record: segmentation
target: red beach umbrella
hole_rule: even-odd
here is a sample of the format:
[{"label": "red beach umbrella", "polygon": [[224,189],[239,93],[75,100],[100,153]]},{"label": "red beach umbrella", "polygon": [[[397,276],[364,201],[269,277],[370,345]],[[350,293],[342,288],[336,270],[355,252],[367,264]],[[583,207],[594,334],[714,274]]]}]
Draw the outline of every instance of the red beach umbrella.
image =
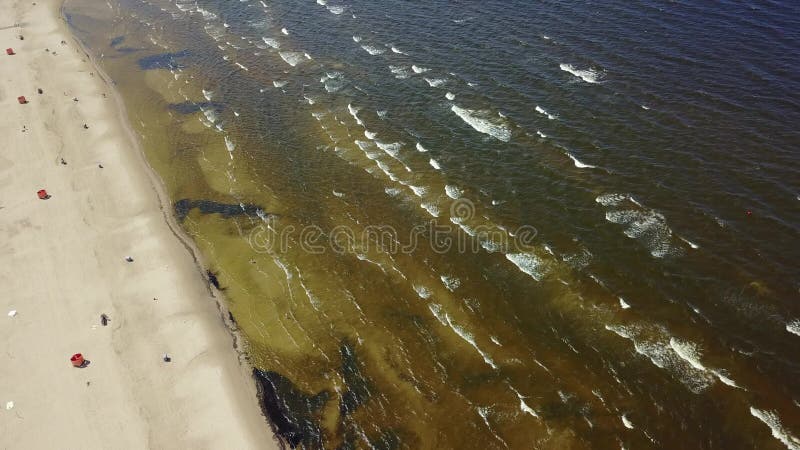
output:
[{"label": "red beach umbrella", "polygon": [[71,362],[74,367],[82,367],[85,361],[83,356],[81,353],[77,353],[73,355],[72,355],[70,359]]},{"label": "red beach umbrella", "polygon": [[44,189],[40,189],[42,190],[37,191],[38,198],[44,200],[48,199],[50,197],[46,190]]},{"label": "red beach umbrella", "polygon": [[7,48],[6,50],[6,54],[9,55],[15,55],[15,53],[13,49],[11,48]]},{"label": "red beach umbrella", "polygon": [[20,104],[24,104],[28,103],[27,98],[26,100],[25,96],[20,96],[18,97],[18,101]]}]

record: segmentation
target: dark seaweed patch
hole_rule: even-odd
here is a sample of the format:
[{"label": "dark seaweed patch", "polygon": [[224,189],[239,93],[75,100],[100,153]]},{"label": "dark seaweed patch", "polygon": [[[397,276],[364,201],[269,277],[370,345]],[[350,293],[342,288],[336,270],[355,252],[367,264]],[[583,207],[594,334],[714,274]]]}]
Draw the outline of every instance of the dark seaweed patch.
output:
[{"label": "dark seaweed patch", "polygon": [[118,53],[127,54],[128,54],[144,50],[144,49],[139,48],[125,47],[121,47],[116,49]]},{"label": "dark seaweed patch", "polygon": [[171,104],[167,107],[172,110],[177,112],[181,114],[192,114],[201,111],[201,109],[207,109],[212,108],[218,113],[223,111],[225,107],[222,103],[214,102],[200,102],[198,103],[186,101],[188,102],[176,103]]},{"label": "dark seaweed patch", "polygon": [[310,395],[298,390],[289,379],[275,372],[253,369],[253,375],[256,380],[262,409],[271,422],[274,432],[283,439],[293,448],[301,445],[306,448],[324,448],[322,431],[319,425],[319,414],[331,395],[326,390],[314,395]]},{"label": "dark seaweed patch", "polygon": [[112,48],[115,47],[120,44],[125,40],[125,36],[120,35],[120,36],[115,37],[111,40],[110,45]]},{"label": "dark seaweed patch", "polygon": [[144,57],[138,60],[138,65],[142,70],[163,69],[178,69],[183,67],[178,63],[177,59],[186,57],[191,53],[187,50],[183,50],[179,52],[163,53]]},{"label": "dark seaweed patch", "polygon": [[340,352],[342,360],[341,373],[347,387],[347,389],[342,395],[340,403],[340,412],[344,415],[350,414],[358,407],[366,402],[370,395],[370,382],[361,374],[360,365],[355,354],[355,350],[349,342],[345,341],[340,348]]},{"label": "dark seaweed patch", "polygon": [[223,290],[220,285],[219,281],[216,274],[210,270],[207,270],[207,276],[209,280],[214,287],[219,290]]},{"label": "dark seaweed patch", "polygon": [[197,208],[203,214],[220,214],[225,218],[229,218],[241,215],[255,216],[260,209],[257,205],[226,204],[207,200],[199,200],[181,199],[174,203],[175,213],[178,219],[183,221],[191,209]]}]

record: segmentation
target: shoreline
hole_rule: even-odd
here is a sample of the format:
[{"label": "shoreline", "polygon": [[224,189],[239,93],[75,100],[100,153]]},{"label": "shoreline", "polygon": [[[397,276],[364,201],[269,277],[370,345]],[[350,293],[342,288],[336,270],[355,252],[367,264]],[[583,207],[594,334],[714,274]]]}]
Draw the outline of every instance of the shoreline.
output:
[{"label": "shoreline", "polygon": [[[100,400],[120,400],[100,405],[93,401],[88,409],[70,400],[71,394],[48,399],[56,404],[34,404],[35,392],[17,392],[15,405],[9,411],[39,425],[40,432],[32,433],[23,424],[18,435],[13,424],[4,426],[4,445],[29,448],[49,447],[54,442],[69,446],[70,438],[61,439],[66,430],[79,436],[103,426],[107,432],[94,432],[132,447],[189,444],[206,448],[234,442],[245,448],[277,448],[282,445],[269,431],[272,426],[261,411],[253,371],[242,348],[242,340],[220,293],[210,286],[203,261],[194,244],[176,222],[162,181],[151,167],[128,120],[124,102],[111,81],[72,32],[63,16],[63,3],[35,6],[16,3],[1,8],[16,26],[0,28],[0,39],[18,51],[0,67],[5,87],[25,79],[40,82],[45,92],[37,97],[33,89],[24,89],[31,105],[11,106],[11,96],[0,87],[0,99],[13,112],[0,129],[11,136],[9,147],[20,149],[31,146],[23,140],[34,137],[36,146],[29,153],[60,147],[54,167],[25,170],[25,166],[0,172],[3,178],[12,178],[7,194],[17,194],[14,184],[30,185],[31,178],[46,178],[54,196],[44,204],[64,203],[57,217],[35,210],[43,204],[27,202],[19,212],[7,208],[4,215],[19,214],[21,222],[53,221],[55,243],[70,242],[70,251],[42,241],[41,237],[19,238],[34,244],[47,258],[77,260],[61,273],[51,273],[49,279],[78,278],[76,285],[43,286],[51,296],[30,293],[37,277],[27,281],[23,273],[41,271],[16,252],[20,233],[12,226],[2,226],[0,232],[13,250],[0,258],[11,269],[11,282],[23,279],[21,288],[12,287],[6,303],[15,304],[20,316],[9,317],[15,328],[1,333],[14,360],[17,341],[27,343],[25,353],[34,353],[48,338],[83,342],[87,358],[95,360],[86,369],[74,370],[61,361],[11,367],[0,372],[10,384],[34,384],[65,372],[75,378],[100,376],[114,386],[96,387],[104,383],[87,379],[85,388],[100,391]],[[103,340],[96,324],[59,323],[57,334],[48,336],[36,323],[43,313],[53,317],[53,302],[85,289],[106,305],[97,310],[111,313],[111,338]],[[107,250],[94,249],[87,255],[75,255],[108,238],[117,250],[137,240],[169,263],[155,271],[146,269],[121,275],[105,264]],[[132,304],[132,298],[150,296],[141,291],[159,291],[154,286],[177,295],[168,311],[155,311],[151,304]],[[151,341],[162,341],[174,360],[167,366],[179,375],[159,373],[165,363],[140,362],[144,349],[156,347]],[[84,172],[75,176],[71,169],[77,165],[81,172],[92,170],[101,154],[92,145],[96,139],[99,148],[118,150],[116,155],[102,154],[104,168],[98,174],[117,173],[118,179],[88,179]],[[90,138],[77,138],[63,131],[60,118],[83,116]],[[68,82],[78,76],[86,76],[79,66],[86,62],[102,82]],[[109,445],[102,438],[85,440],[77,441],[84,449]],[[32,307],[15,296],[45,299],[29,319]],[[71,308],[66,313],[87,308],[81,297],[63,302]],[[105,282],[106,286],[87,285],[79,281],[121,278],[124,283]],[[96,189],[79,189],[81,184],[99,186],[108,199],[91,198]],[[56,421],[47,416],[59,409],[70,417]],[[19,137],[13,119],[20,119],[27,132]],[[89,198],[67,198],[68,186]],[[52,45],[55,64],[40,65],[40,59],[50,58]],[[65,223],[83,211],[82,224]],[[96,93],[98,85],[104,90],[103,99],[87,98]],[[9,167],[24,159],[12,153]],[[101,106],[106,100],[105,91],[116,106]],[[5,208],[13,195],[3,196],[0,201]],[[233,354],[220,335],[232,340]],[[50,112],[36,104],[54,103]],[[74,95],[84,103],[63,101]],[[93,257],[99,273],[91,273]],[[162,305],[162,299],[153,297],[153,304]],[[15,117],[13,108],[25,108]],[[138,258],[126,268],[139,266]],[[75,44],[77,55],[67,51]],[[153,351],[153,359],[158,361],[160,353]]]},{"label": "shoreline", "polygon": [[246,351],[247,343],[226,303],[225,294],[214,286],[208,275],[210,268],[204,261],[202,254],[196,244],[176,220],[173,204],[170,200],[163,181],[147,159],[139,137],[131,126],[124,100],[111,78],[99,64],[78,37],[70,31],[68,22],[65,16],[64,5],[67,0],[60,0],[58,15],[62,29],[72,40],[89,61],[106,86],[108,86],[119,115],[121,124],[141,161],[144,166],[150,185],[156,196],[165,222],[174,236],[186,249],[192,257],[199,275],[204,281],[209,294],[214,300],[219,312],[219,319],[228,331],[232,340],[232,347],[238,357],[243,374],[249,375],[250,382],[255,388],[257,392],[256,398],[265,422],[274,435],[275,441],[282,450],[286,447],[286,430],[281,430],[270,416],[281,413],[274,393],[266,392],[263,381],[256,374],[257,368],[252,365]]}]

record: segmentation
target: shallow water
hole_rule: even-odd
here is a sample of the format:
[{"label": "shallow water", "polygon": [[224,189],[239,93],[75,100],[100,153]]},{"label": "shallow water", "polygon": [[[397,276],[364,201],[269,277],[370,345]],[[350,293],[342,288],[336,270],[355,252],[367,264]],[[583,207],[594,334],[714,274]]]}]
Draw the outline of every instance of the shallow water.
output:
[{"label": "shallow water", "polygon": [[226,291],[233,315],[249,341],[249,355],[278,398],[286,437],[305,448],[607,448],[798,448],[800,434],[798,237],[800,218],[798,55],[798,5],[786,2],[693,4],[649,2],[483,2],[479,4],[304,1],[122,1],[101,7],[82,0],[69,0],[65,8],[74,31],[89,46],[121,91],[149,159],[164,180],[185,228],[196,240]]}]

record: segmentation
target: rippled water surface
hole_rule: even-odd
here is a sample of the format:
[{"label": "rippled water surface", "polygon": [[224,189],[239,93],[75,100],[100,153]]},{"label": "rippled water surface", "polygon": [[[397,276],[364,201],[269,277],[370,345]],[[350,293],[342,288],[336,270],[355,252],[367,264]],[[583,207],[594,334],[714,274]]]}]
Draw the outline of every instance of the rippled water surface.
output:
[{"label": "rippled water surface", "polygon": [[304,448],[800,448],[800,174],[800,76],[800,8],[796,2],[517,1],[449,2],[294,0],[122,0],[103,3],[69,0],[65,9],[69,22],[119,87],[151,163],[165,181],[179,217],[216,272],[272,404],[270,413],[287,441]]}]

